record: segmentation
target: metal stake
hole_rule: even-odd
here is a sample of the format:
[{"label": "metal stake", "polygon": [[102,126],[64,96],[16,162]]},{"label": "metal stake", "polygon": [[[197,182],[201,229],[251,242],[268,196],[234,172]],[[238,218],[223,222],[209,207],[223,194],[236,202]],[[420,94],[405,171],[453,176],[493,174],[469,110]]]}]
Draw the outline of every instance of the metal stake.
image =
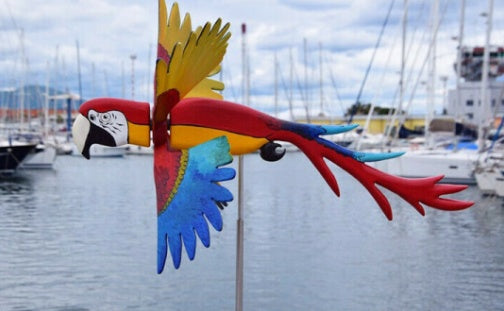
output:
[{"label": "metal stake", "polygon": [[238,158],[238,206],[237,229],[236,268],[236,291],[235,295],[236,299],[235,304],[235,311],[243,311],[243,268],[244,246],[243,248],[244,240],[244,223],[242,215],[243,211],[243,171],[244,173],[243,164],[244,160],[242,154]]}]

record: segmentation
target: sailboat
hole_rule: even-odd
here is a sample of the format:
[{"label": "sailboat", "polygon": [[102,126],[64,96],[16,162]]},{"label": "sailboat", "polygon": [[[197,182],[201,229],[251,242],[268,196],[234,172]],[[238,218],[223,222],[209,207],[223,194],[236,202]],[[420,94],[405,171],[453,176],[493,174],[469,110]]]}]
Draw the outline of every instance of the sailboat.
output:
[{"label": "sailboat", "polygon": [[479,188],[483,194],[491,195],[496,194],[500,196],[504,196],[504,158],[504,154],[502,150],[500,152],[488,154],[485,158],[480,161],[476,167],[475,172],[475,176],[477,184]]},{"label": "sailboat", "polygon": [[[19,100],[15,108],[13,104],[9,109],[3,111],[7,113],[10,110],[18,112],[18,118],[12,118],[11,124],[7,125],[4,118],[4,135],[0,137],[0,173],[3,175],[14,173],[19,167],[27,168],[31,165],[30,161],[35,161],[34,164],[38,165],[37,159],[42,155],[46,155],[46,151],[50,151],[50,149],[44,145],[40,134],[32,128],[31,115],[31,105],[28,105],[28,109],[25,109],[25,102],[27,98],[30,99],[34,97],[27,95],[27,90],[34,92],[34,88],[25,85],[25,79],[28,72],[28,61],[25,55],[24,42],[24,32],[22,29],[18,32],[20,44],[21,73],[20,84],[17,96]],[[14,90],[12,93],[12,99],[14,99]],[[26,114],[28,121],[24,122]]]},{"label": "sailboat", "polygon": [[27,156],[35,150],[37,144],[32,142],[22,141],[16,140],[14,134],[18,132],[18,123],[14,122],[9,123],[6,121],[10,118],[14,119],[14,114],[13,116],[14,109],[9,109],[9,106],[7,102],[14,99],[15,90],[9,90],[7,96],[3,96],[4,101],[2,103],[0,118],[0,177],[13,175]]},{"label": "sailboat", "polygon": [[[16,156],[17,167],[30,168],[32,167],[41,168],[46,168],[47,164],[45,163],[49,162],[51,167],[55,156],[55,150],[53,150],[44,143],[44,138],[42,133],[36,125],[35,122],[28,122],[28,126],[24,120],[24,116],[28,110],[28,117],[31,113],[30,109],[9,108],[11,109],[5,109],[6,113],[17,111],[20,116],[19,118],[13,118],[10,124],[3,122],[5,126],[2,146],[6,148],[6,150],[19,146],[26,146],[28,145],[36,147],[30,149],[30,152],[22,157],[22,162],[17,154]],[[24,107],[25,94],[27,90],[33,91],[33,87],[26,88],[22,85],[19,89],[19,101],[20,107]],[[33,96],[27,96],[28,99]],[[48,157],[51,159],[46,159]]]},{"label": "sailboat", "polygon": [[[48,169],[52,169],[54,163],[56,158],[56,151],[55,147],[46,143],[47,136],[48,110],[49,90],[48,86],[49,80],[49,65],[47,71],[46,89],[44,111],[44,127],[43,131],[40,127],[32,127],[30,120],[32,109],[32,104],[28,105],[28,124],[25,123],[24,116],[26,112],[25,107],[25,102],[26,98],[24,80],[22,79],[20,90],[20,119],[19,128],[14,137],[11,134],[11,137],[19,141],[24,141],[28,143],[35,143],[36,145],[35,149],[27,155],[26,159],[20,164],[21,167],[26,168]],[[28,72],[24,59],[24,47],[22,36],[21,38],[21,55],[22,55],[24,71]],[[36,91],[33,89],[30,91],[38,93],[38,86]]]},{"label": "sailboat", "polygon": [[30,169],[52,169],[54,164],[56,160],[57,153],[57,149],[56,144],[50,142],[49,137],[49,129],[48,131],[49,122],[48,112],[49,106],[49,93],[48,80],[47,78],[45,97],[44,105],[43,109],[44,113],[44,121],[43,128],[40,133],[32,135],[32,141],[36,141],[37,145],[34,151],[29,154],[26,159],[21,165],[23,168]]},{"label": "sailboat", "polygon": [[10,175],[14,174],[27,155],[31,153],[36,148],[36,144],[32,143],[24,142],[19,142],[12,139],[8,137],[0,137],[0,176]]},{"label": "sailboat", "polygon": [[501,117],[500,123],[494,135],[491,145],[478,163],[475,170],[475,176],[479,189],[485,194],[504,196],[504,148],[503,146],[504,138],[500,138],[500,134],[504,125],[504,117]]},{"label": "sailboat", "polygon": [[[421,177],[430,175],[434,173],[446,175],[444,181],[454,183],[476,184],[476,179],[474,175],[476,166],[481,157],[481,152],[485,150],[487,144],[485,132],[481,129],[486,128],[489,118],[488,108],[497,101],[497,95],[494,91],[494,86],[497,82],[493,80],[490,89],[488,79],[496,79],[489,73],[490,41],[493,1],[489,1],[487,29],[485,47],[476,49],[483,52],[478,55],[466,51],[475,51],[475,49],[467,48],[462,45],[465,2],[461,2],[461,23],[459,38],[459,47],[456,70],[457,74],[457,89],[452,94],[448,109],[455,115],[474,121],[479,129],[478,133],[479,141],[477,148],[462,148],[455,134],[455,126],[450,131],[449,136],[452,142],[447,144],[438,142],[439,136],[433,125],[436,121],[431,114],[427,113],[426,126],[426,137],[424,146],[410,145],[405,155],[387,164],[389,173],[412,177]],[[468,59],[478,57],[478,62],[472,64]],[[435,36],[431,43],[430,51],[435,45]],[[431,100],[434,93],[434,89],[431,83]],[[430,76],[432,80],[435,75],[431,70]],[[465,78],[465,82],[460,82],[460,78]],[[433,27],[437,32],[437,26]],[[435,20],[434,25],[438,24]]]}]

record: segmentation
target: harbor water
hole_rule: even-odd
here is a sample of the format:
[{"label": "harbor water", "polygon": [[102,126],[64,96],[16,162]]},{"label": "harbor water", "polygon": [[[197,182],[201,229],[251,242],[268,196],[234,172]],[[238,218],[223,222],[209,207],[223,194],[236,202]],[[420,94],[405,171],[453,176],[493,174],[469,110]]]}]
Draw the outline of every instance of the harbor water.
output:
[{"label": "harbor water", "polygon": [[[472,208],[457,212],[445,212],[427,208],[425,218],[391,192],[385,192],[393,207],[394,221],[388,221],[372,198],[356,180],[335,166],[331,166],[339,182],[342,197],[336,197],[302,153],[288,153],[281,161],[273,163],[263,162],[258,155],[246,155],[244,177],[245,189],[244,310],[504,310],[504,214],[503,199],[482,196],[477,187],[471,187],[454,197],[477,201]],[[69,156],[58,158],[53,171],[23,171],[20,176],[0,180],[0,310],[234,310],[237,199],[236,180],[224,183],[235,195],[235,199],[222,211],[224,227],[221,233],[211,229],[211,247],[206,249],[199,241],[195,258],[191,263],[184,252],[180,269],[174,270],[169,259],[162,275],[156,273],[156,229],[155,192],[152,174],[152,157],[132,155],[122,159],[90,159]]]}]

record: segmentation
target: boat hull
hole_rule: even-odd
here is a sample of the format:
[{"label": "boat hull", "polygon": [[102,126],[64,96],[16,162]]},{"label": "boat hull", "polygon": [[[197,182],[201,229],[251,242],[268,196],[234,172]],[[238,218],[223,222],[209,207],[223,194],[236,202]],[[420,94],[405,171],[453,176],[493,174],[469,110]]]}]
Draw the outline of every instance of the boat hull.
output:
[{"label": "boat hull", "polygon": [[448,183],[465,184],[472,185],[477,183],[474,174],[474,170],[477,162],[478,156],[477,152],[467,151],[454,152],[442,150],[421,150],[417,151],[407,152],[402,156],[398,158],[385,161],[376,162],[372,165],[377,168],[385,171],[391,174],[407,177],[416,178],[444,175],[442,182]]},{"label": "boat hull", "polygon": [[24,144],[22,145],[8,145],[0,146],[0,175],[10,175],[14,173],[19,166],[28,155],[31,152],[36,148],[36,144]]},{"label": "boat hull", "polygon": [[21,165],[22,168],[31,169],[52,169],[57,155],[57,151],[55,147],[48,145],[43,145],[41,150],[29,154]]}]

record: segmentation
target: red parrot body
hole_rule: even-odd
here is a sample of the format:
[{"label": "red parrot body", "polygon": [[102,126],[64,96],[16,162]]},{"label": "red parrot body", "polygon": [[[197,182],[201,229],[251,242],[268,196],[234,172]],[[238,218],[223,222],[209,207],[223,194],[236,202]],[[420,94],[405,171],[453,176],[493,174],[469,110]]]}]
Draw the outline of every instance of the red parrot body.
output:
[{"label": "red parrot body", "polygon": [[[472,202],[447,199],[438,197],[444,194],[458,192],[468,187],[464,185],[457,185],[437,184],[443,176],[416,179],[399,177],[382,172],[363,163],[362,158],[368,154],[354,152],[333,143],[320,137],[323,128],[313,125],[296,123],[280,120],[268,115],[245,106],[225,101],[197,98],[183,99],[171,112],[171,121],[170,126],[173,132],[172,143],[181,148],[189,147],[188,143],[199,143],[197,136],[194,140],[181,142],[182,146],[177,145],[180,140],[175,137],[178,133],[177,128],[181,126],[187,129],[194,127],[200,129],[215,129],[219,130],[218,134],[228,133],[257,138],[263,138],[269,141],[285,141],[294,144],[306,155],[319,171],[333,191],[339,196],[339,190],[335,177],[324,161],[325,158],[336,164],[356,178],[371,194],[381,208],[388,219],[392,220],[392,212],[389,202],[376,185],[382,186],[396,193],[412,205],[424,216],[425,212],[420,202],[438,209],[453,210],[459,210],[471,206]],[[234,151],[234,146],[230,138],[231,153],[240,154]],[[204,139],[212,138],[204,135]],[[386,157],[386,153],[378,155]]]}]

